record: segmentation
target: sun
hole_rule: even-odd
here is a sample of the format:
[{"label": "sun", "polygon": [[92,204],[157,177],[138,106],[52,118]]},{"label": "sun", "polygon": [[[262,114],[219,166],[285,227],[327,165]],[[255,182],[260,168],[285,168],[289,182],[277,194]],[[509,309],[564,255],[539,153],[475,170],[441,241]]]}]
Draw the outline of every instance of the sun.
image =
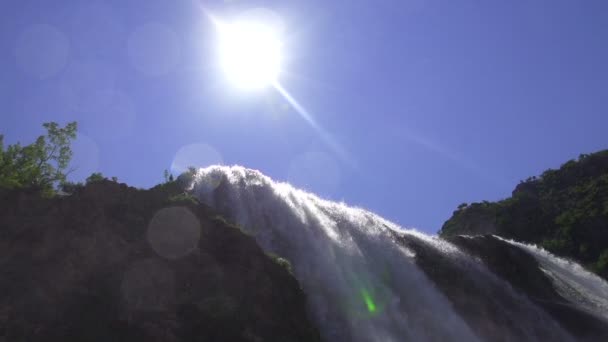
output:
[{"label": "sun", "polygon": [[218,33],[219,51],[219,59],[221,67],[229,82],[240,88],[249,89],[263,89],[277,82],[281,69],[282,56],[281,49],[281,42],[277,33],[270,27],[261,22],[243,20],[232,22],[215,22]]}]

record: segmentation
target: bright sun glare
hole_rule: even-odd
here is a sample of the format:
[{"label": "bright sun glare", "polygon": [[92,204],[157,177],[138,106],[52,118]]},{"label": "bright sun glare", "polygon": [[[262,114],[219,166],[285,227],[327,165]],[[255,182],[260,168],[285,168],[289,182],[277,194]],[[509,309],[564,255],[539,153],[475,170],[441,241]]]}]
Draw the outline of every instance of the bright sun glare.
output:
[{"label": "bright sun glare", "polygon": [[219,37],[219,49],[221,66],[229,81],[240,88],[251,89],[258,89],[267,87],[276,83],[281,69],[281,43],[277,33],[270,27],[256,21],[237,21],[232,23],[216,22]]}]

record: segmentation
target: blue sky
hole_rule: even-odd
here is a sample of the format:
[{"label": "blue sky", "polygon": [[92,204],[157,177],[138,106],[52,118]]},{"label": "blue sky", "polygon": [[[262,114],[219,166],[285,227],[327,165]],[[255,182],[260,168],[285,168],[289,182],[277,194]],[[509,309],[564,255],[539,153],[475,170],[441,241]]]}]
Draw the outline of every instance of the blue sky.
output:
[{"label": "blue sky", "polygon": [[[77,170],[70,177],[81,180],[96,170],[137,187],[149,187],[161,181],[163,170],[177,164],[222,162],[258,169],[275,179],[288,181],[326,197],[364,207],[400,224],[435,233],[459,203],[506,198],[519,181],[581,154],[608,148],[608,3],[604,1],[479,1],[400,0],[390,1],[160,1],[22,1],[3,2],[0,24],[0,130],[9,142],[29,142],[42,133],[41,124],[46,121],[79,121],[81,134],[74,145]],[[320,129],[315,129],[275,90],[247,92],[228,86],[218,68],[214,29],[200,8],[226,19],[260,7],[279,15],[284,25],[284,70],[280,84],[311,114]]]}]

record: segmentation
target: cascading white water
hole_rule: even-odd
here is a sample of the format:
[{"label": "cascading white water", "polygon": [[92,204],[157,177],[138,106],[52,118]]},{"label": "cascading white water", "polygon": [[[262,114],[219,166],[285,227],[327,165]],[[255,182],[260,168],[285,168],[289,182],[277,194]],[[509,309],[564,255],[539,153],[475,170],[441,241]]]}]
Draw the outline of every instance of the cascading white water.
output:
[{"label": "cascading white water", "polygon": [[[321,199],[309,193],[296,189],[285,183],[277,183],[258,172],[240,167],[225,167],[216,166],[198,170],[191,191],[203,201],[241,225],[245,231],[253,235],[265,250],[287,258],[292,264],[295,275],[307,296],[312,316],[325,341],[477,341],[478,337],[456,311],[445,296],[415,263],[416,253],[395,241],[396,236],[409,236],[444,256],[463,259],[468,258],[450,243],[412,231],[408,231],[368,211]],[[524,298],[515,294],[509,285],[489,273],[480,262],[470,258],[461,263],[462,271],[493,285],[482,291],[492,301],[492,291],[504,292],[509,302],[516,302],[515,309],[505,307],[508,312],[522,312],[521,307],[533,314],[518,322],[527,340],[537,340],[537,326],[544,324],[559,341],[570,339],[552,319]],[[507,321],[515,321],[518,317],[508,317]]]},{"label": "cascading white water", "polygon": [[[236,167],[214,167],[200,171],[193,189],[202,200],[218,208],[225,202],[229,203],[232,216],[244,229],[253,234],[263,248],[288,258],[291,262],[296,276],[307,295],[315,318],[326,341],[371,341],[436,340],[475,341],[475,336],[458,315],[454,313],[448,302],[433,286],[411,261],[413,253],[395,244],[386,232],[390,223],[365,211],[326,201],[282,183],[275,183],[258,172]],[[223,198],[215,197],[212,190],[219,185],[224,176],[227,181],[222,192]],[[412,306],[410,313],[400,308],[404,306]]]},{"label": "cascading white water", "polygon": [[555,287],[561,295],[585,310],[598,316],[608,319],[608,283],[596,275],[586,270],[579,265],[571,261],[556,256],[534,245],[530,245],[505,239],[495,236],[497,238],[509,243],[522,249],[533,255],[540,265],[542,269],[553,282]]}]

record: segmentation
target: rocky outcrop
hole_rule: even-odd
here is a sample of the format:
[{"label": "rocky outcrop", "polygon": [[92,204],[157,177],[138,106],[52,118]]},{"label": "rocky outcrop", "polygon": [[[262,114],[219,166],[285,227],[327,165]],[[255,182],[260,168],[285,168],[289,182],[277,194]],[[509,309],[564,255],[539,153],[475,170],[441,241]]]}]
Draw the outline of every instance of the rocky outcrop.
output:
[{"label": "rocky outcrop", "polygon": [[[416,263],[450,301],[456,310],[482,341],[519,341],[536,340],[547,341],[564,340],[566,335],[577,341],[608,341],[608,323],[581,309],[561,296],[555,291],[551,282],[542,271],[533,256],[493,236],[455,236],[447,239],[461,250],[450,250],[449,244],[445,246],[447,251],[441,252],[422,239],[407,235],[395,234],[396,241],[414,252]],[[524,321],[537,322],[526,326],[520,323]],[[560,325],[549,323],[552,319]],[[469,255],[475,258],[470,260]]]},{"label": "rocky outcrop", "polygon": [[471,255],[480,259],[491,272],[505,280],[518,292],[524,294],[531,301],[548,313],[567,330],[580,341],[597,341],[608,340],[608,324],[597,317],[578,308],[555,291],[551,281],[541,269],[535,258],[524,251],[493,236],[479,236],[475,237],[455,236],[448,240]]},{"label": "rocky outcrop", "polygon": [[139,190],[108,181],[89,184],[69,196],[46,199],[24,190],[0,193],[0,341],[318,341],[318,333],[308,321],[304,294],[288,270],[263,252],[253,239],[219,217],[212,210],[185,197],[173,196],[179,192],[172,183],[149,190]]},{"label": "rocky outcrop", "polygon": [[536,244],[557,255],[575,260],[602,277],[608,280],[608,149],[587,155],[582,155],[576,160],[567,161],[557,170],[549,169],[537,177],[531,177],[516,186],[511,197],[495,202],[484,201],[480,203],[462,204],[444,224],[440,232],[440,236],[474,235],[493,234],[523,242]]}]

